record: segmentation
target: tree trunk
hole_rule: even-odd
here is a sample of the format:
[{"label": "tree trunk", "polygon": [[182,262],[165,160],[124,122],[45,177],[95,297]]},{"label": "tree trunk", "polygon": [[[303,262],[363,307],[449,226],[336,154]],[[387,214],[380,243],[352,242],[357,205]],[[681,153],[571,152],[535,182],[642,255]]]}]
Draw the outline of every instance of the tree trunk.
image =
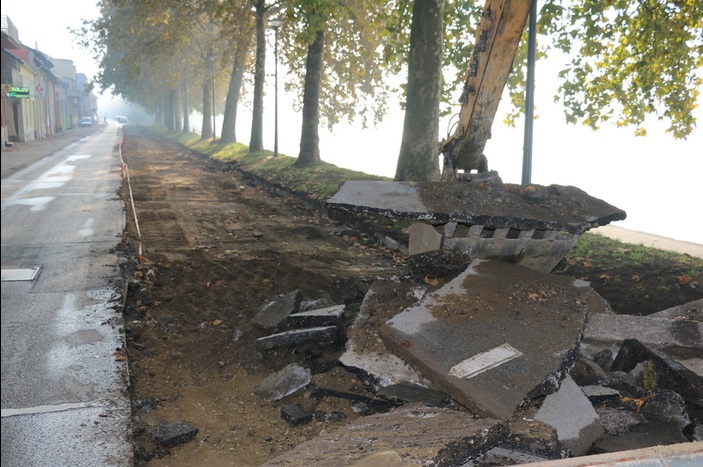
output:
[{"label": "tree trunk", "polygon": [[313,166],[321,162],[319,147],[319,101],[323,62],[323,57],[325,42],[324,31],[320,30],[317,34],[315,40],[308,48],[306,63],[306,72],[304,85],[303,108],[303,115],[300,146],[300,152],[295,165],[299,167]]},{"label": "tree trunk", "polygon": [[407,99],[402,140],[395,177],[395,181],[437,181],[440,177],[438,152],[439,130],[439,107],[442,83],[441,76],[443,25],[442,20],[444,0],[414,0],[408,66]]},{"label": "tree trunk", "polygon": [[201,140],[213,138],[212,120],[211,91],[211,80],[206,78],[203,88],[203,118],[201,132]]},{"label": "tree trunk", "polygon": [[263,99],[265,76],[265,56],[266,52],[265,29],[264,18],[266,11],[265,4],[265,0],[256,0],[256,43],[255,76],[254,91],[253,110],[250,141],[249,146],[249,152],[259,152],[263,150]]},{"label": "tree trunk", "polygon": [[184,98],[183,105],[184,103],[183,112],[183,133],[187,134],[190,133],[190,128],[189,117],[190,113],[189,102],[189,90],[187,80],[183,85],[183,94]]},{"label": "tree trunk", "polygon": [[180,108],[179,104],[180,98],[180,94],[178,89],[174,89],[172,92],[173,96],[172,108],[174,113],[174,125],[175,123],[174,130],[176,132],[182,132],[182,123],[180,113]]},{"label": "tree trunk", "polygon": [[226,100],[221,140],[225,144],[237,142],[236,133],[236,123],[238,104],[244,73],[244,63],[240,58],[243,54],[238,53],[235,58],[232,71]]}]

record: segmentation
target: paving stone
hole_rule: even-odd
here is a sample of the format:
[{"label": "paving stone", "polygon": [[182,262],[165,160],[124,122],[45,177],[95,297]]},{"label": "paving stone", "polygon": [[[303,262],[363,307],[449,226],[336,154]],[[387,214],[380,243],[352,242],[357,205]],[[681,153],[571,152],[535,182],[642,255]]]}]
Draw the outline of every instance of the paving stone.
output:
[{"label": "paving stone", "polygon": [[675,392],[664,389],[656,392],[653,397],[647,400],[640,410],[640,413],[650,421],[658,421],[677,424],[681,430],[691,422],[685,402],[681,396]]},{"label": "paving stone", "polygon": [[156,443],[162,446],[168,447],[172,447],[189,442],[194,439],[198,432],[198,429],[186,424],[176,422],[178,423],[169,423],[158,426],[154,432],[153,436]]},{"label": "paving stone", "polygon": [[251,322],[257,326],[265,330],[276,330],[287,319],[290,314],[298,312],[303,298],[301,290],[296,290],[270,301],[261,308],[259,310],[252,319]]},{"label": "paving stone", "polygon": [[579,386],[594,385],[602,383],[606,377],[606,371],[599,365],[589,358],[581,355],[576,362],[570,373],[571,376]]},{"label": "paving stone", "polygon": [[703,377],[693,372],[677,362],[663,355],[651,350],[635,339],[627,339],[623,343],[612,365],[612,370],[630,372],[639,364],[645,362],[651,362],[652,366],[649,379],[650,389],[659,388],[667,388],[680,394],[686,402],[703,408]]},{"label": "paving stone", "polygon": [[[648,422],[632,427],[632,429],[615,436],[604,436],[595,441],[593,446],[594,452],[600,453],[605,452],[615,452],[629,450],[646,448],[654,446],[669,445],[688,442],[688,440],[683,434],[677,423],[653,422]],[[699,464],[682,464],[680,465],[700,465]],[[657,465],[668,465],[666,464],[654,464]]]},{"label": "paving stone", "polygon": [[424,223],[413,223],[409,229],[409,248],[408,250],[410,255],[415,255],[431,251],[441,250],[442,246],[443,235],[442,231],[432,225]]},{"label": "paving stone", "polygon": [[288,316],[285,321],[285,326],[293,329],[335,325],[341,324],[344,319],[345,305],[336,305],[328,307],[315,309],[302,312],[295,313]]},{"label": "paving stone", "polygon": [[[568,277],[541,273],[521,266],[498,261],[474,261],[464,272],[437,291],[427,295],[417,304],[408,308],[388,321],[381,329],[381,336],[391,351],[421,371],[424,376],[458,402],[480,415],[504,419],[509,418],[520,404],[527,399],[554,392],[577,358],[579,340],[587,311],[608,306],[586,283]],[[549,339],[544,339],[547,328]]]},{"label": "paving stone", "polygon": [[409,404],[386,413],[367,416],[335,431],[321,433],[318,437],[297,446],[290,451],[264,464],[266,466],[332,466],[353,465],[364,466],[451,465],[460,465],[499,444],[508,437],[507,429],[495,419],[475,419],[468,412],[434,407],[427,407],[420,404]]},{"label": "paving stone", "polygon": [[339,331],[336,326],[321,326],[318,327],[285,331],[257,339],[255,345],[258,350],[268,350],[293,346],[308,343],[314,343],[331,341],[337,338]]},{"label": "paving stone", "polygon": [[279,400],[289,395],[306,386],[311,382],[312,378],[311,371],[298,364],[294,363],[288,365],[281,370],[269,376],[263,380],[254,388],[253,393],[268,401],[274,401]]},{"label": "paving stone", "polygon": [[594,404],[604,404],[619,399],[621,396],[620,392],[614,389],[599,385],[589,385],[585,386],[579,386],[588,399]]},{"label": "paving stone", "polygon": [[596,406],[595,409],[598,414],[601,425],[609,436],[614,436],[629,431],[635,426],[641,424],[646,423],[647,419],[641,414],[629,410],[625,410],[609,407]]},{"label": "paving stone", "polygon": [[284,403],[281,409],[281,414],[282,418],[288,422],[292,427],[298,426],[309,423],[313,418],[313,414],[310,412],[304,409],[299,405],[290,403]]},{"label": "paving stone", "polygon": [[681,320],[688,320],[700,322],[703,321],[703,299],[699,299],[682,305],[677,306],[648,315],[649,317],[654,318],[674,319]]},{"label": "paving stone", "polygon": [[604,430],[600,423],[599,418],[591,403],[581,390],[570,377],[566,377],[562,382],[561,386],[557,392],[546,397],[535,418],[555,428],[560,441],[577,456],[585,454],[593,442],[603,434]]},{"label": "paving stone", "polygon": [[651,316],[615,315],[607,314],[594,314],[589,319],[584,331],[582,342],[582,353],[591,357],[606,347],[615,353],[622,342],[628,339],[636,339],[649,348],[663,352],[676,359],[683,358],[700,357],[703,353],[703,322],[683,319],[655,318]]}]

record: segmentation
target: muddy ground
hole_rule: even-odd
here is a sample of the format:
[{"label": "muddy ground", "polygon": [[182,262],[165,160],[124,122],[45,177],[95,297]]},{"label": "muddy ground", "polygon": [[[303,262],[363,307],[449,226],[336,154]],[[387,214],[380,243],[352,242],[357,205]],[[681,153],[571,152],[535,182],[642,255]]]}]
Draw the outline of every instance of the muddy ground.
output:
[{"label": "muddy ground", "polygon": [[[303,390],[285,399],[316,413],[313,422],[292,428],[281,416],[282,402],[267,402],[252,393],[255,386],[273,372],[294,361],[327,369],[324,362],[333,360],[341,342],[276,351],[258,352],[254,340],[267,334],[249,322],[256,312],[274,297],[300,288],[306,301],[357,306],[375,279],[395,277],[408,281],[415,280],[404,255],[381,245],[373,235],[361,233],[355,226],[338,223],[292,195],[274,194],[240,175],[233,168],[150,135],[138,127],[125,127],[123,155],[128,167],[139,231],[133,217],[127,186],[123,190],[127,208],[128,228],[123,244],[129,279],[125,316],[134,418],[136,465],[163,466],[224,465],[257,466],[326,430],[331,431],[359,417],[349,400],[333,397],[314,399]],[[353,374],[338,366],[313,376],[314,386],[373,397]],[[154,444],[152,437],[155,427],[168,422],[184,422],[199,429],[194,441],[168,449]],[[651,299],[658,310],[686,302],[670,296]],[[617,291],[609,290],[607,300],[617,299]],[[626,276],[631,271],[611,271]]]}]

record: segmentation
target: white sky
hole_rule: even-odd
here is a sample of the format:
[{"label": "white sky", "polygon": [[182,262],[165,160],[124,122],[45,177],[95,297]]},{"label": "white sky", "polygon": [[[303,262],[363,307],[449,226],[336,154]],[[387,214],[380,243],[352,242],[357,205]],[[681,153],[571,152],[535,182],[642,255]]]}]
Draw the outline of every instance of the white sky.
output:
[{"label": "white sky", "polygon": [[[629,218],[613,225],[703,244],[703,128],[703,104],[695,110],[699,126],[686,141],[678,141],[664,133],[665,125],[655,122],[647,127],[649,137],[633,137],[634,129],[605,126],[596,133],[585,127],[565,124],[562,110],[552,99],[556,86],[556,67],[538,61],[536,73],[536,102],[539,119],[535,121],[532,176],[533,183],[573,185],[626,211]],[[82,19],[95,19],[99,12],[93,0],[73,0],[69,3],[50,0],[4,0],[1,13],[8,16],[18,29],[21,41],[46,53],[54,58],[73,59],[78,71],[92,77],[97,71],[97,66],[88,55],[77,46],[67,27],[80,28]],[[399,109],[393,109],[379,128],[363,130],[358,127],[340,124],[332,134],[321,128],[320,147],[323,160],[348,168],[393,177],[402,133],[403,114]],[[521,123],[513,130],[499,123],[506,111],[499,111],[486,152],[490,168],[498,171],[506,183],[521,183],[523,128]],[[300,115],[292,111],[292,96],[287,96],[279,85],[279,151],[297,157],[301,122]],[[265,108],[265,146],[273,149],[273,79],[269,78]],[[248,118],[244,110],[238,118],[237,134],[241,142],[248,143],[250,128]],[[446,133],[446,121],[440,125],[441,137]],[[267,71],[272,74],[273,64],[268,62]]]}]

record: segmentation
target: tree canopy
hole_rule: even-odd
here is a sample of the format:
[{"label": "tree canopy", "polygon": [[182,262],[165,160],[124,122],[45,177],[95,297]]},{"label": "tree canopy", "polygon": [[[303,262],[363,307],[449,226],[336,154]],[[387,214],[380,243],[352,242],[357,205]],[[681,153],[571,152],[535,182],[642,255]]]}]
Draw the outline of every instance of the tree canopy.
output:
[{"label": "tree canopy", "polygon": [[[667,121],[673,138],[685,138],[697,126],[693,115],[703,84],[703,3],[698,0],[586,0],[580,1],[544,0],[539,2],[539,57],[557,53],[568,57],[555,98],[563,104],[567,122],[585,124],[596,129],[609,120],[620,126],[634,126],[637,135],[646,135],[646,119],[651,116]],[[246,75],[253,76],[252,63],[246,56],[254,41],[253,8],[259,0],[192,0],[173,2],[162,0],[101,0],[102,17],[79,31],[85,46],[100,58],[99,86],[157,113],[164,111],[167,92],[179,92],[185,82],[203,88],[209,85],[208,68],[216,56],[217,82],[222,87],[231,73],[244,67]],[[366,124],[381,121],[389,98],[398,92],[401,101],[406,99],[406,86],[391,87],[386,78],[407,69],[406,61],[410,50],[411,11],[416,0],[357,0],[278,0],[267,4],[286,20],[280,29],[281,57],[290,71],[285,84],[292,91],[304,89],[308,48],[324,30],[323,60],[318,99],[320,116],[328,126],[358,118]],[[461,92],[461,80],[467,69],[483,4],[472,0],[445,0],[439,3],[443,16],[443,41],[437,46],[442,55],[440,80],[442,113],[452,112]],[[512,102],[521,112],[525,54],[521,47],[516,58],[508,85]],[[184,104],[202,112],[206,111],[206,89],[201,102]],[[407,174],[412,178],[422,178],[422,174]],[[235,23],[245,17],[239,28]]]}]

